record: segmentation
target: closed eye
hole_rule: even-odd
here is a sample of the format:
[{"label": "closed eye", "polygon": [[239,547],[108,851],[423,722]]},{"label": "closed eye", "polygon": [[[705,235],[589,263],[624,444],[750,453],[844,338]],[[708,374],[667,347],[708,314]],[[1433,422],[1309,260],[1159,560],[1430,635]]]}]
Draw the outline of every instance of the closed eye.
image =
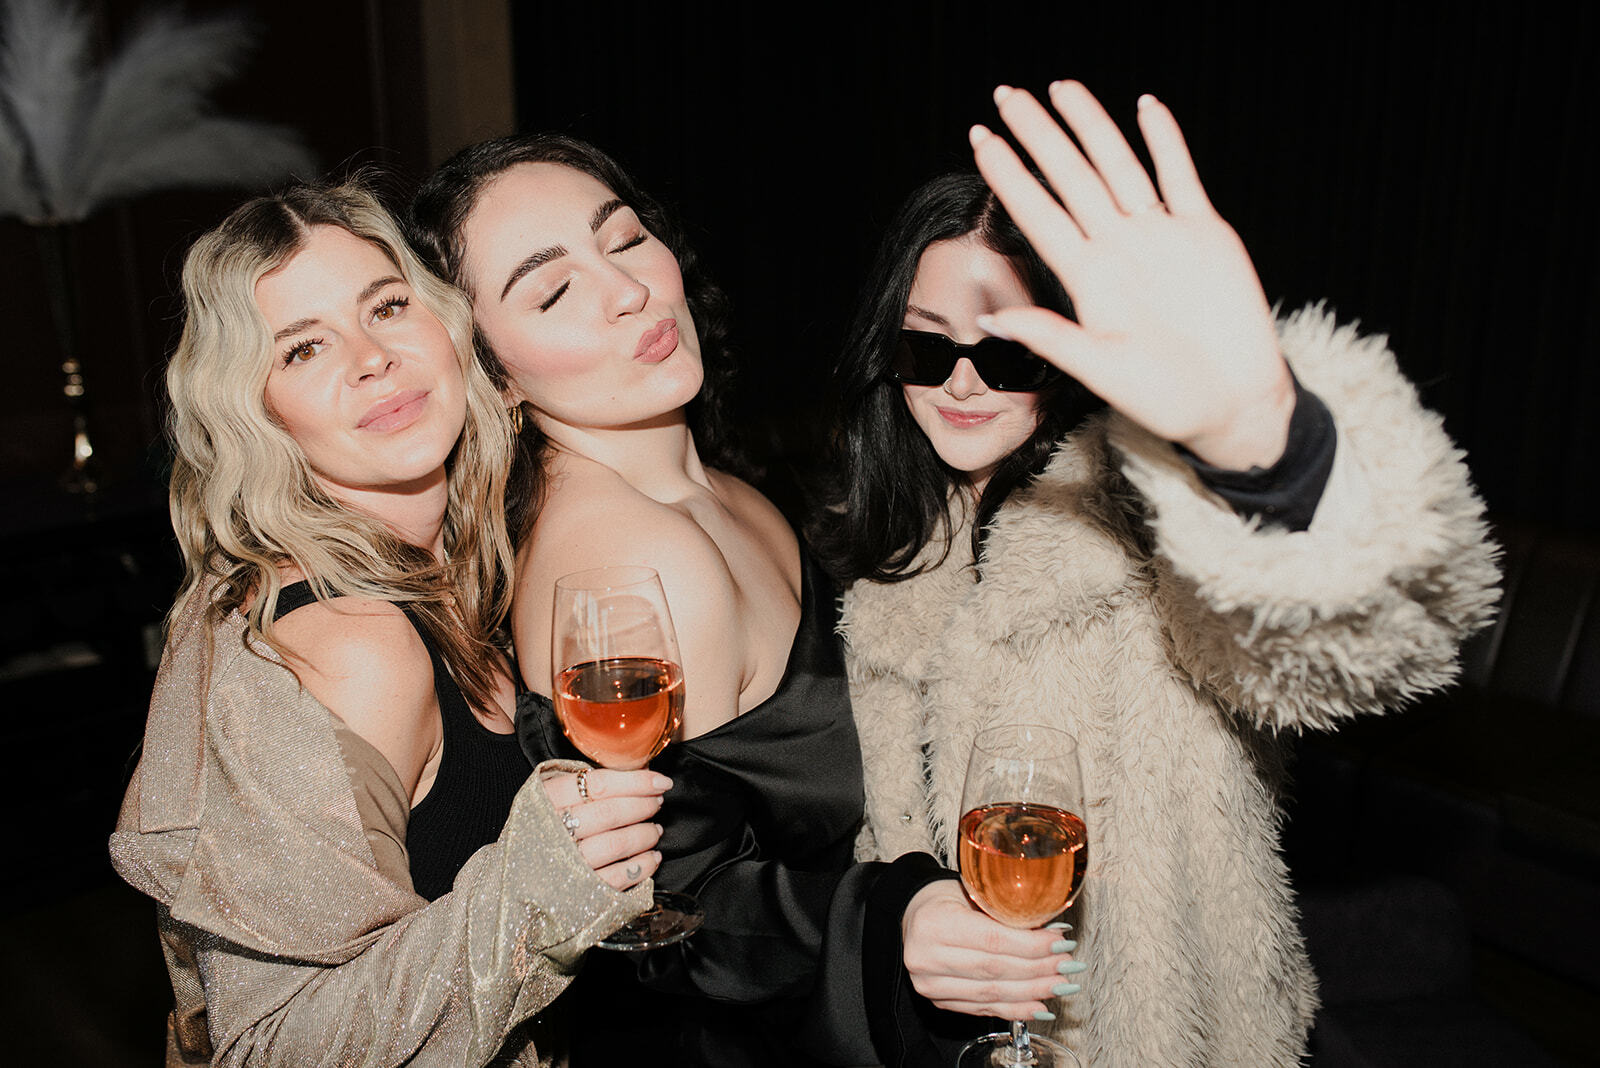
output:
[{"label": "closed eye", "polygon": [[611,250],[612,254],[623,252],[636,247],[644,243],[649,235],[641,233],[625,242],[619,246]]},{"label": "closed eye", "polygon": [[562,283],[560,287],[550,296],[538,305],[540,311],[548,311],[557,303],[570,287],[570,281]]}]

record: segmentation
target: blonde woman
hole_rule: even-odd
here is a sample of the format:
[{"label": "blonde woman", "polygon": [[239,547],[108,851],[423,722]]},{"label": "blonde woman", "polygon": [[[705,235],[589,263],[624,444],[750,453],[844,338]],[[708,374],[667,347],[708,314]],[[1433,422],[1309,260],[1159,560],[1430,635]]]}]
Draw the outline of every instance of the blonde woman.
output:
[{"label": "blonde woman", "polygon": [[643,907],[659,829],[649,821],[669,780],[649,772],[616,773],[551,762],[534,779],[512,733],[513,680],[491,637],[504,614],[510,554],[501,504],[512,439],[496,393],[471,358],[471,319],[462,298],[419,265],[381,204],[359,186],[302,186],[245,204],[195,244],[184,265],[185,326],[168,371],[172,519],[186,566],[151,707],[143,753],[110,845],[118,873],[153,898],[176,1001],[169,1031],[168,1063],[483,1064],[500,1055],[520,1064],[544,1063],[553,1052],[534,1017],[561,991],[583,950]]}]

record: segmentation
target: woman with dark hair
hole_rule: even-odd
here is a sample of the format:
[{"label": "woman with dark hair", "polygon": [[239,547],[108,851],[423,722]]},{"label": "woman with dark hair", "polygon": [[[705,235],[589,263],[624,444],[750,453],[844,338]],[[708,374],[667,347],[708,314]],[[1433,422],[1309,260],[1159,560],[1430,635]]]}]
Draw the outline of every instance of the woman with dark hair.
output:
[{"label": "woman with dark hair", "polygon": [[594,771],[562,762],[531,769],[512,736],[513,682],[494,635],[505,611],[511,550],[503,528],[503,492],[512,439],[496,392],[472,356],[470,311],[458,292],[426,271],[389,213],[361,186],[298,186],[248,202],[196,242],[184,261],[184,331],[168,368],[172,520],[187,572],[169,627],[141,756],[109,847],[117,872],[153,899],[176,1002],[168,1033],[168,1064],[535,1065],[555,1056],[536,1017],[565,986],[584,950],[641,910],[656,862],[654,815],[668,781],[653,772]]},{"label": "woman with dark hair", "polygon": [[[836,378],[841,414],[836,492],[814,523],[819,555],[847,588],[841,609],[851,693],[865,762],[866,820],[857,857],[881,860],[924,851],[954,863],[964,768],[977,731],[1005,724],[1044,723],[1076,735],[1085,778],[1090,870],[1071,920],[1086,981],[1036,1016],[1091,1065],[1297,1065],[1317,1001],[1278,840],[1279,731],[1324,727],[1400,704],[1452,680],[1460,640],[1491,617],[1497,575],[1478,500],[1458,455],[1383,347],[1312,307],[1275,324],[1242,243],[1208,203],[1172,115],[1149,96],[1138,114],[1161,190],[1085,87],[1064,81],[1049,96],[1078,143],[1026,91],[997,90],[1001,116],[1043,173],[1035,178],[1001,138],[975,127],[976,176],[942,177],[911,196],[885,239]],[[912,979],[939,1006],[945,998],[917,981],[918,922],[905,925]]]},{"label": "woman with dark hair", "polygon": [[[923,251],[940,242],[964,240],[1008,262],[1029,302],[1071,317],[1071,299],[1003,209],[976,171],[943,174],[917,189],[898,210],[880,242],[878,256],[835,379],[835,393],[849,399],[850,415],[840,426],[842,461],[851,475],[829,479],[828,504],[836,506],[808,534],[818,553],[845,582],[864,577],[890,581],[909,570],[923,546],[951,524],[952,487],[967,478],[942,460],[929,436],[919,427],[899,390],[884,387],[894,380],[892,364],[907,345],[939,345],[941,322],[923,317],[936,331],[908,339],[901,335]],[[1027,357],[1029,394],[1037,393],[1037,421],[1025,437],[1001,458],[972,504],[971,552],[978,557],[980,535],[1003,500],[1043,468],[1063,435],[1104,404],[1076,381],[1035,358]]]},{"label": "woman with dark hair", "polygon": [[[728,471],[715,409],[726,371],[717,293],[697,275],[695,260],[663,213],[609,157],[581,141],[549,135],[505,138],[466,148],[425,181],[412,207],[413,240],[472,300],[481,357],[521,420],[512,629],[524,692],[518,701],[518,730],[533,759],[573,754],[550,709],[553,583],[567,572],[614,564],[644,564],[659,572],[680,640],[686,691],[681,736],[654,763],[675,781],[663,807],[658,886],[689,892],[704,906],[705,925],[677,946],[591,958],[569,997],[574,1065],[615,1063],[620,1049],[665,1065],[945,1063],[943,1037],[986,1027],[974,1017],[942,1017],[914,995],[902,964],[901,918],[949,908],[962,892],[926,854],[887,864],[851,862],[862,811],[861,763],[835,627],[835,594],[773,504]],[[968,964],[948,978],[924,977],[972,1014],[1037,1010],[1070,962],[1050,932],[1015,932],[963,907],[952,924],[931,926],[923,955]]]}]

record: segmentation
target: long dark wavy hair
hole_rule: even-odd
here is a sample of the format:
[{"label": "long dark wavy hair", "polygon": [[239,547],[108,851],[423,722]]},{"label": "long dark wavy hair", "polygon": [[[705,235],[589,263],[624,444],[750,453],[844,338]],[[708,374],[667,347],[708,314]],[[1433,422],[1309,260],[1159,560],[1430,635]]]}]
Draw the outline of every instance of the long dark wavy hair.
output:
[{"label": "long dark wavy hair", "polygon": [[[973,235],[1014,265],[1035,304],[1072,316],[1069,297],[977,173],[964,171],[944,174],[922,185],[901,205],[882,240],[831,382],[835,431],[821,491],[813,492],[808,538],[819,559],[840,584],[864,578],[884,582],[902,581],[944,561],[957,525],[951,504],[967,477],[943,463],[910,413],[900,384],[892,379],[890,365],[920,258],[931,243]],[[979,499],[973,523],[972,553],[979,561],[988,524],[1004,501],[1043,471],[1056,443],[1102,403],[1071,377],[1059,376],[1040,393],[1040,422],[1031,436],[1000,462]],[[946,542],[938,559],[914,563],[926,545],[939,536]]]},{"label": "long dark wavy hair", "polygon": [[[751,477],[751,465],[736,438],[730,417],[736,364],[729,343],[731,312],[725,293],[705,275],[677,220],[657,201],[648,195],[612,157],[587,142],[563,134],[513,134],[472,145],[453,154],[421,185],[410,206],[407,221],[408,237],[421,256],[441,275],[472,294],[462,271],[465,259],[464,226],[485,187],[498,175],[522,163],[553,163],[574,169],[597,179],[636,213],[643,225],[673,252],[683,277],[687,302],[700,342],[704,379],[698,395],[688,406],[687,417],[700,456],[709,466]],[[513,539],[520,539],[534,520],[545,490],[544,463],[547,440],[532,418],[524,418],[518,436],[516,454],[507,485],[506,512]],[[504,392],[510,375],[479,330],[475,330],[475,345],[479,360],[496,386]]]}]

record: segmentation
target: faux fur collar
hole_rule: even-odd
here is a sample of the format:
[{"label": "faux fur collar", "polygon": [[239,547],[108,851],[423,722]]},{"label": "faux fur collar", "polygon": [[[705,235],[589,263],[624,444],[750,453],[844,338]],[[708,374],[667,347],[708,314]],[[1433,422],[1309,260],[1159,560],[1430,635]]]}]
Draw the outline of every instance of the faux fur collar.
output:
[{"label": "faux fur collar", "polygon": [[[1063,441],[1038,479],[1001,506],[985,542],[982,580],[977,582],[970,555],[970,517],[953,533],[948,561],[901,583],[857,582],[848,593],[849,641],[861,666],[877,672],[925,678],[939,673],[939,661],[950,653],[945,637],[953,625],[962,628],[962,641],[993,642],[1037,637],[1062,621],[1095,615],[1127,595],[1129,554],[1137,539],[1124,520],[1127,503],[1118,499],[1127,486],[1110,468],[1105,415],[1098,415]],[[943,544],[931,543],[919,556],[919,562],[937,560]]]}]

